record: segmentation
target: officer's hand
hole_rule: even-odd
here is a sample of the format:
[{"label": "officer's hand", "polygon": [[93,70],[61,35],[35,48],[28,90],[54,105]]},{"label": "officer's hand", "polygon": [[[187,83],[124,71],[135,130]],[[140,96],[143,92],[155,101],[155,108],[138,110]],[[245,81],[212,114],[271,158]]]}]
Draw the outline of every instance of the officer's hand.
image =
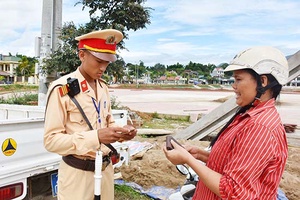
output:
[{"label": "officer's hand", "polygon": [[119,141],[129,140],[133,138],[136,134],[136,129],[132,129],[119,127],[110,127],[106,128],[98,129],[98,138],[100,142],[105,144],[112,143]]},{"label": "officer's hand", "polygon": [[125,140],[130,140],[132,139],[136,136],[137,132],[137,128],[136,130],[133,126],[129,125],[126,125],[122,127],[129,130],[129,132],[122,133],[122,137],[123,135],[122,139],[119,140],[119,142],[121,142]]}]

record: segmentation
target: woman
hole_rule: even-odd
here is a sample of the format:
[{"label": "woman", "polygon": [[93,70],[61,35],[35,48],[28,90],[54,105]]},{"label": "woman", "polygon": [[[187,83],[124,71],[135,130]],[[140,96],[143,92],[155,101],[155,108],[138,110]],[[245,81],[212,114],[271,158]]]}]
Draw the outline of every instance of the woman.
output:
[{"label": "woman", "polygon": [[[210,145],[212,151],[208,152],[194,146],[186,146],[183,148],[172,141],[174,149],[168,152],[164,147],[165,156],[174,164],[188,164],[198,175],[200,180],[197,185],[195,193],[193,197],[194,200],[202,199],[206,200],[219,199],[254,199],[269,200],[276,199],[277,189],[286,163],[287,155],[287,143],[285,131],[279,115],[275,107],[275,101],[281,90],[283,84],[287,83],[288,73],[288,64],[284,55],[278,50],[272,47],[254,47],[238,53],[225,71],[233,71],[233,77],[236,79],[232,86],[236,95],[236,102],[239,107],[237,112],[222,129]],[[207,164],[206,165],[200,164],[199,159]]]}]

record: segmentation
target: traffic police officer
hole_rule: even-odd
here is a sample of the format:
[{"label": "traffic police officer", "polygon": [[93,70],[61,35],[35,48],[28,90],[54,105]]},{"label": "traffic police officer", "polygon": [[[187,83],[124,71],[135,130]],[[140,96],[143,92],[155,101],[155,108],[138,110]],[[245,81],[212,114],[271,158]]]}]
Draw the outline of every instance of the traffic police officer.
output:
[{"label": "traffic police officer", "polygon": [[104,155],[103,161],[106,165],[102,167],[101,194],[101,198],[108,200],[114,199],[114,182],[113,177],[114,173],[111,160],[112,152],[111,146],[107,147],[108,144],[118,141],[130,140],[135,137],[137,131],[134,127],[127,125],[123,127],[119,127],[114,124],[114,120],[111,113],[111,103],[108,88],[104,81],[101,78],[110,62],[116,61],[116,46],[123,38],[122,32],[112,29],[106,29],[92,32],[75,38],[79,42],[78,47],[78,54],[81,64],[77,70],[54,81],[50,86],[47,94],[48,98],[45,116],[45,122],[44,145],[47,150],[62,155],[63,159],[60,164],[58,172],[58,200],[65,200],[67,199],[90,200],[94,198],[94,161],[96,151],[100,148]]}]

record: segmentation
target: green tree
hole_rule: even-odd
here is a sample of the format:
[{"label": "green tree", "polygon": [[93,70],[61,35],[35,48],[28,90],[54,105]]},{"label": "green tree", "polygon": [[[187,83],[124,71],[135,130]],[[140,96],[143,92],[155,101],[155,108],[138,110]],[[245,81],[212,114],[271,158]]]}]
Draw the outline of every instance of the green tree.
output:
[{"label": "green tree", "polygon": [[[123,82],[123,76],[125,75],[124,71],[125,67],[125,63],[123,59],[122,58],[118,58],[118,60],[112,63],[110,63],[106,70],[107,75],[111,75],[112,78],[113,76],[113,81],[114,83],[119,82]],[[107,81],[109,81],[108,79]]]},{"label": "green tree", "polygon": [[200,70],[199,67],[200,66],[196,64],[198,63],[194,63],[190,61],[188,64],[188,65],[185,66],[185,70],[197,71]]},{"label": "green tree", "polygon": [[174,71],[170,71],[166,72],[166,77],[171,77],[175,78],[177,75],[178,74]]},{"label": "green tree", "polygon": [[158,63],[156,64],[152,67],[147,67],[147,70],[150,72],[150,76],[152,80],[154,80],[164,75],[166,72],[167,71],[165,65]]},{"label": "green tree", "polygon": [[[49,57],[43,61],[44,64],[42,68],[44,72],[49,74],[55,71],[66,73],[68,73],[75,70],[79,64],[79,60],[77,57],[77,43],[74,38],[79,35],[95,30],[101,29],[112,28],[119,30],[123,33],[125,40],[129,38],[126,32],[131,30],[135,31],[139,29],[145,28],[147,24],[150,24],[150,11],[153,9],[143,6],[144,0],[94,0],[92,1],[84,0],[76,2],[75,6],[82,3],[83,9],[89,9],[90,21],[84,25],[79,25],[78,29],[72,21],[63,25],[61,37],[61,43],[57,49]],[[124,40],[117,45],[121,49],[125,49]],[[115,71],[114,67],[119,65],[111,65],[111,71]]]},{"label": "green tree", "polygon": [[22,59],[19,62],[19,64],[17,68],[16,66],[15,72],[17,76],[24,76],[26,77],[34,75],[35,71],[35,63],[37,63],[38,62],[36,58],[28,57],[24,55],[16,55],[16,56]]},{"label": "green tree", "polygon": [[139,64],[137,64],[127,63],[126,66],[127,67],[129,72],[130,80],[134,80],[135,82],[135,79],[141,78],[147,71],[145,66],[143,62],[141,60]]},{"label": "green tree", "polygon": [[126,67],[128,68],[128,73],[131,77],[132,76],[135,74],[135,65],[131,63],[126,63]]},{"label": "green tree", "polygon": [[137,65],[136,74],[137,72],[137,77],[140,78],[144,76],[147,71],[146,68],[146,66],[145,66],[143,61],[139,61],[141,62]]},{"label": "green tree", "polygon": [[133,82],[133,80],[135,77],[136,66],[134,64],[130,63],[126,63],[126,67],[128,71],[127,75],[126,73],[127,78],[126,78],[128,82]]},{"label": "green tree", "polygon": [[167,66],[167,71],[174,71],[178,74],[182,74],[184,70],[184,66],[182,64],[176,63],[177,64]]},{"label": "green tree", "polygon": [[[129,36],[124,32],[127,31],[132,30],[136,31],[140,29],[146,28],[146,25],[151,23],[150,20],[150,11],[154,9],[147,7],[142,6],[147,0],[92,0],[94,1],[88,0],[79,0],[75,5],[79,4],[83,4],[83,9],[88,8],[89,10],[90,19],[91,19],[89,23],[87,23],[87,28],[94,29],[99,29],[112,28],[117,29],[123,32],[126,39]],[[96,13],[97,11],[101,11],[101,15],[99,17]]]}]

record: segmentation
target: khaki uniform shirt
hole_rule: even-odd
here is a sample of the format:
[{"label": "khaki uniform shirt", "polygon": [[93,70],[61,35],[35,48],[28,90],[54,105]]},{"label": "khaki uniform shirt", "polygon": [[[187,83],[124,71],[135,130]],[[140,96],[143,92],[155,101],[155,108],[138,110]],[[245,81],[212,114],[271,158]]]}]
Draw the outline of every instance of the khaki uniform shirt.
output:
[{"label": "khaki uniform shirt", "polygon": [[[45,116],[45,124],[44,143],[45,147],[48,151],[57,153],[63,156],[71,154],[84,159],[91,159],[95,158],[95,152],[100,146],[97,129],[110,126],[114,126],[113,119],[111,112],[111,103],[108,89],[105,83],[99,80],[99,84],[97,84],[97,95],[84,78],[78,68],[76,71],[62,77],[52,83],[49,88],[47,106]],[[58,199],[62,200],[67,199],[88,199],[93,199],[94,193],[94,172],[90,172],[77,169],[67,165],[62,160],[58,172]],[[84,111],[94,130],[90,129],[76,105],[72,101],[68,95],[63,93],[60,85],[65,85],[69,77],[78,79],[80,91],[75,97]],[[111,164],[102,173],[102,190],[101,197],[108,200],[114,199],[113,186],[113,170]],[[104,156],[110,151],[105,145],[100,145]]]}]

